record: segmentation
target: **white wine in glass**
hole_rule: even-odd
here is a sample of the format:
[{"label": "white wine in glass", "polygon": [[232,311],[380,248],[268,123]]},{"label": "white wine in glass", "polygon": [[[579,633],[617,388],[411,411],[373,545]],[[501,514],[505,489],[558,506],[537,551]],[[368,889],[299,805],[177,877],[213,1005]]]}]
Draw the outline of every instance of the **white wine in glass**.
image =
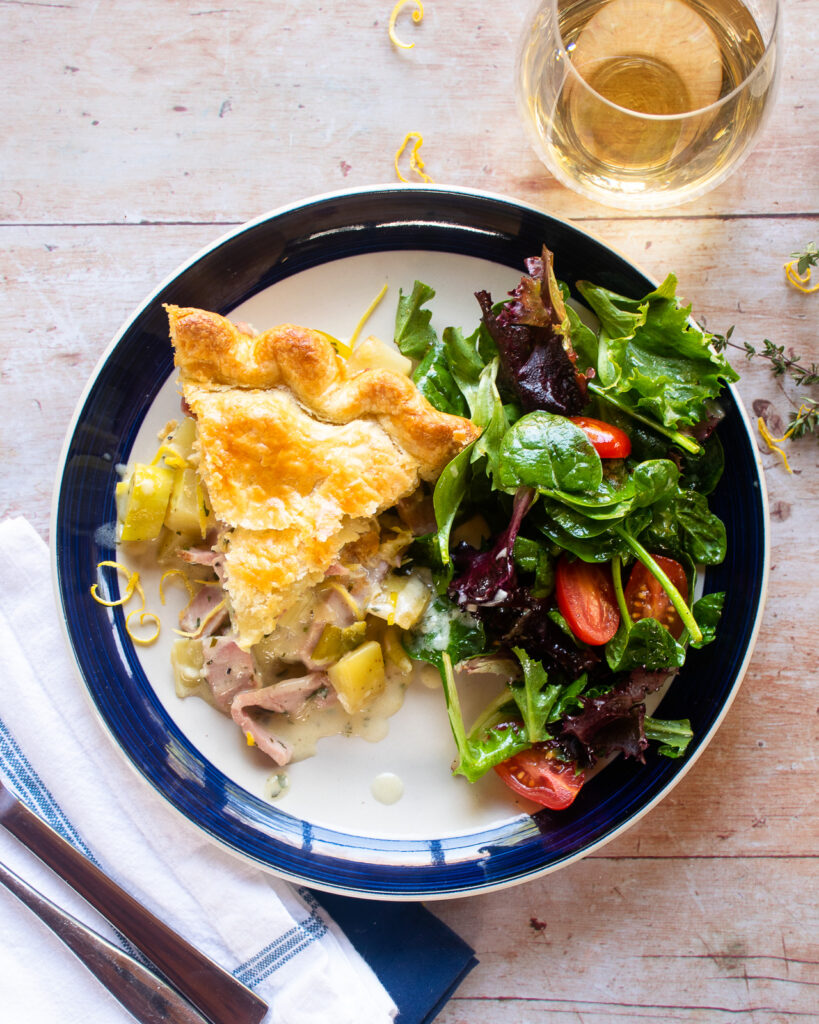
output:
[{"label": "white wine in glass", "polygon": [[518,93],[521,109],[537,152],[558,180],[595,200],[622,208],[645,209],[671,205],[695,198],[722,181],[748,152],[772,102],[777,70],[778,0],[630,0],[542,0],[523,35],[518,66]]}]

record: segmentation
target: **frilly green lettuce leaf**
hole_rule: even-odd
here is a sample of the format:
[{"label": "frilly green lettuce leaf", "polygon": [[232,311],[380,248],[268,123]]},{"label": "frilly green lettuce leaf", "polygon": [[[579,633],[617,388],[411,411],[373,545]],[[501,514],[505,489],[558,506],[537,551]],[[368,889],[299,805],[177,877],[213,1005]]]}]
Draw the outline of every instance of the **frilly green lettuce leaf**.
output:
[{"label": "frilly green lettuce leaf", "polygon": [[690,307],[680,307],[675,296],[676,278],[670,274],[659,287],[640,300],[633,300],[587,282],[578,282],[579,291],[598,317],[601,324],[597,371],[598,380],[604,391],[615,395],[636,409],[649,413],[667,427],[692,426],[707,418],[706,403],[718,395],[724,382],[737,380],[738,376],[721,353],[716,352],[711,345],[712,336],[694,325],[689,318]]}]

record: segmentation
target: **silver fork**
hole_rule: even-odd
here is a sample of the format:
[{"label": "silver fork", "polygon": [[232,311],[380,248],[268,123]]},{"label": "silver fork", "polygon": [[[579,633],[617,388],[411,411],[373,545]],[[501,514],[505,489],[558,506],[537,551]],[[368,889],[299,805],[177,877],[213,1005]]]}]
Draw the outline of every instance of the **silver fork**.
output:
[{"label": "silver fork", "polygon": [[0,824],[4,827],[77,892],[153,963],[171,983],[213,1024],[258,1024],[267,1012],[267,1004],[228,972],[198,950],[144,907],[12,795],[0,782]]},{"label": "silver fork", "polygon": [[47,925],[55,934],[84,964],[111,993],[141,1024],[206,1024],[206,1019],[173,989],[132,957],[122,951],[53,903],[0,862],[0,882]]}]

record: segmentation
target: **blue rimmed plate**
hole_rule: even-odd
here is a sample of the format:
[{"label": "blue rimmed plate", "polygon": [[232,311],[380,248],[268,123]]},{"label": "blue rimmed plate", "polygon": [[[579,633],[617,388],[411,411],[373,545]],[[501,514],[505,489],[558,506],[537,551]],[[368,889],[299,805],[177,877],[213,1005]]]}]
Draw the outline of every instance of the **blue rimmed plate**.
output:
[{"label": "blue rimmed plate", "polygon": [[[121,751],[145,780],[179,812],[230,850],[283,876],[329,891],[395,899],[445,897],[498,888],[557,869],[603,845],[646,812],[675,784],[707,745],[740,685],[757,635],[768,572],[767,515],[762,472],[746,416],[734,391],[728,389],[720,435],[731,457],[711,505],[728,525],[729,553],[723,565],[707,572],[706,589],[728,591],[718,640],[703,651],[694,651],[662,702],[663,718],[690,717],[696,737],[685,759],[669,760],[649,752],[645,766],[619,759],[592,778],[568,811],[524,814],[493,773],[473,787],[448,772],[453,752],[441,690],[414,685],[380,743],[342,736],[320,740],[317,756],[292,767],[287,794],[274,802],[264,797],[273,766],[245,744],[237,728],[202,701],[175,698],[168,657],[175,615],[173,601],[160,609],[155,578],[145,570],[148,607],[160,612],[165,626],[156,646],[137,649],[126,632],[123,611],[103,607],[89,596],[99,561],[117,558],[113,530],[116,466],[152,455],[158,429],[178,412],[164,302],[212,309],[263,328],[290,320],[344,337],[385,282],[390,289],[367,329],[389,339],[398,291],[421,278],[436,289],[433,322],[440,328],[452,324],[472,329],[480,317],[473,291],[486,288],[499,298],[519,280],[524,260],[546,245],[555,253],[557,276],[570,283],[584,278],[625,294],[640,296],[655,285],[624,258],[580,230],[524,205],[494,195],[436,187],[385,187],[324,196],[272,213],[233,231],[190,260],[143,303],[105,352],[79,404],[67,437],[62,470],[55,494],[52,534],[56,585],[73,654],[94,707]],[[383,771],[397,775],[405,785],[403,798],[388,807],[373,797],[370,784]]]}]

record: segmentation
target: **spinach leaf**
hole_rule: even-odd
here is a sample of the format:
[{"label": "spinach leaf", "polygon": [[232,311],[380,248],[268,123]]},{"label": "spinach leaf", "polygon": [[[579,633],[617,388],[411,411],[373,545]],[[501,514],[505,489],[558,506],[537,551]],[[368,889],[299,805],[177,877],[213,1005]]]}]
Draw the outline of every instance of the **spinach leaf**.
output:
[{"label": "spinach leaf", "polygon": [[483,626],[467,612],[463,611],[443,595],[438,595],[429,603],[422,617],[405,639],[405,649],[410,658],[428,662],[441,669],[443,665],[442,656],[446,653],[454,664],[482,653],[485,647],[485,637]]},{"label": "spinach leaf", "polygon": [[665,553],[682,561],[689,558],[696,563],[715,565],[723,561],[727,552],[727,543],[725,527],[721,520],[709,509],[706,496],[694,491],[683,490],[678,487],[671,497],[656,504],[652,509],[652,519],[641,539],[643,544],[651,550]]},{"label": "spinach leaf", "polygon": [[713,492],[722,476],[724,470],[725,460],[724,450],[718,435],[713,434],[704,442],[702,453],[698,456],[686,454],[682,457],[681,475],[680,484],[684,489],[698,492],[707,496]]},{"label": "spinach leaf", "polygon": [[692,610],[696,621],[702,633],[702,641],[690,641],[692,647],[700,648],[714,641],[724,605],[725,592],[715,592],[703,596],[693,606]]},{"label": "spinach leaf", "polygon": [[437,480],[433,493],[433,504],[438,530],[436,537],[441,563],[446,566],[450,563],[449,542],[450,533],[461,502],[467,490],[469,482],[470,464],[472,445],[469,445],[449,462]]},{"label": "spinach leaf", "polygon": [[434,408],[442,412],[460,416],[467,416],[469,411],[466,400],[448,365],[444,349],[437,341],[426,353],[412,374],[412,379],[418,389]]},{"label": "spinach leaf", "polygon": [[635,498],[632,507],[648,507],[657,503],[675,491],[677,487],[679,476],[679,471],[674,463],[668,459],[652,459],[641,462],[635,467],[631,477],[635,490]]},{"label": "spinach leaf", "polygon": [[604,480],[595,493],[573,494],[558,490],[541,488],[542,494],[561,503],[593,520],[623,520],[632,510],[651,506],[677,490],[678,470],[674,463],[669,460],[649,460],[638,465],[624,483],[614,488]]},{"label": "spinach leaf", "polygon": [[608,562],[616,555],[624,553],[629,549],[618,536],[612,532],[610,522],[591,519],[581,513],[543,497],[530,514],[532,521],[543,534],[555,544],[586,562]]},{"label": "spinach leaf", "polygon": [[525,572],[534,574],[534,580],[529,587],[532,596],[537,599],[545,598],[553,592],[555,579],[555,562],[554,557],[545,542],[519,536],[515,540],[513,551],[514,562],[518,568]]},{"label": "spinach leaf", "polygon": [[465,396],[469,399],[469,388],[476,385],[486,365],[498,357],[497,348],[483,323],[470,335],[466,338],[460,328],[449,327],[444,330],[442,337],[442,344],[452,373]]},{"label": "spinach leaf", "polygon": [[482,369],[475,388],[469,392],[473,422],[482,429],[481,435],[450,461],[437,480],[433,493],[433,504],[438,528],[437,542],[442,564],[449,565],[449,541],[451,530],[460,506],[469,488],[473,474],[470,465],[485,456],[488,471],[493,477],[497,473],[500,441],[506,431],[507,425],[504,409],[499,397],[495,381],[498,368],[496,359]]},{"label": "spinach leaf", "polygon": [[[586,540],[606,534],[611,528],[610,522],[604,518],[598,518],[587,515],[585,511],[548,496],[543,496],[538,507],[539,511],[537,519],[539,528],[544,529],[543,519],[547,518],[550,526],[558,527],[567,534],[581,540]],[[544,530],[548,536],[552,537],[552,530]],[[558,544],[560,541],[553,537]]]},{"label": "spinach leaf", "polygon": [[436,345],[438,341],[436,332],[431,325],[431,311],[421,307],[435,296],[435,290],[420,281],[415,281],[411,295],[405,295],[400,289],[396,315],[394,339],[399,351],[404,355],[415,360],[422,360],[429,349]]},{"label": "spinach leaf", "polygon": [[499,475],[502,486],[511,489],[521,485],[569,491],[594,491],[600,486],[603,476],[601,460],[583,431],[564,416],[538,410],[522,417],[506,433],[500,446]]},{"label": "spinach leaf", "polygon": [[654,618],[643,618],[632,624],[622,620],[615,636],[606,644],[606,658],[610,668],[615,672],[628,671],[639,668],[655,671],[682,666],[685,658],[685,650],[672,636],[670,632]]},{"label": "spinach leaf", "polygon": [[499,395],[496,380],[500,362],[496,357],[482,369],[475,387],[465,392],[470,405],[471,417],[474,423],[483,430],[473,445],[471,459],[473,464],[482,458],[486,458],[486,468],[494,486],[497,486],[501,442],[509,427],[506,410]]},{"label": "spinach leaf", "polygon": [[453,575],[453,568],[451,562],[444,564],[440,556],[437,533],[429,533],[416,538],[407,550],[407,556],[414,566],[422,566],[430,569],[437,594],[445,594]]},{"label": "spinach leaf", "polygon": [[725,558],[727,551],[727,543],[725,527],[721,520],[709,509],[706,497],[694,491],[680,491],[674,503],[674,514],[678,522],[683,549],[689,554],[695,562],[710,565],[720,564]]}]

